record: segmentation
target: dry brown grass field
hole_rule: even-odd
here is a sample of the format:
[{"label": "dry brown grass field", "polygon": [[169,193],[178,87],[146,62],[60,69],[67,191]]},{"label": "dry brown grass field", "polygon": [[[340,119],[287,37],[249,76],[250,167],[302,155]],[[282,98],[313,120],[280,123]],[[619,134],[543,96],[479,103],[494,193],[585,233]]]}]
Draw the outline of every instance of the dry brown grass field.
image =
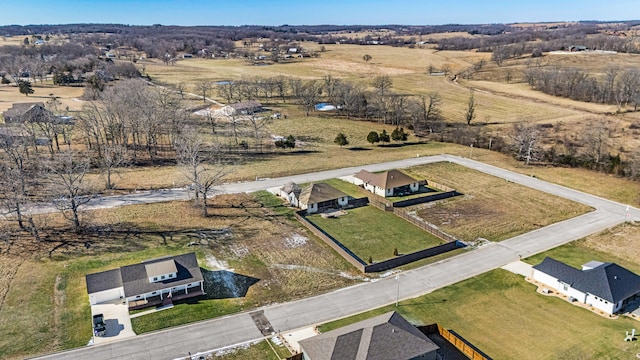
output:
[{"label": "dry brown grass field", "polygon": [[591,210],[588,206],[583,205],[475,171],[471,169],[450,163],[436,163],[405,170],[417,178],[426,178],[453,188],[464,194],[463,196],[417,207],[417,215],[464,241],[472,241],[482,238],[494,241],[500,241],[521,234],[564,220],[578,216]]},{"label": "dry brown grass field", "polygon": [[[202,218],[191,202],[177,202],[147,205],[137,205],[85,213],[84,220],[96,230],[78,234],[66,232],[43,232],[43,242],[37,243],[27,237],[12,239],[12,243],[0,243],[1,284],[0,301],[0,357],[12,359],[86,344],[90,337],[90,324],[86,321],[89,311],[84,275],[151,258],[192,251],[196,251],[202,267],[212,271],[225,270],[257,280],[242,298],[225,298],[221,290],[220,299],[213,300],[217,315],[321,293],[367,280],[327,246],[289,218],[277,199],[260,200],[250,195],[218,196],[213,200],[210,217]],[[35,219],[39,222],[46,221],[52,226],[62,222],[58,213]],[[76,332],[60,332],[64,328],[74,328]],[[225,230],[222,234],[215,230]]]},{"label": "dry brown grass field", "polygon": [[45,103],[51,99],[51,93],[57,98],[60,103],[58,107],[61,111],[65,111],[67,107],[71,111],[76,111],[81,109],[83,101],[79,99],[82,96],[84,87],[69,87],[55,86],[49,81],[42,83],[39,81],[31,83],[34,93],[28,96],[20,93],[17,86],[9,85],[0,85],[0,113],[11,107],[14,103],[33,102],[41,102]]}]

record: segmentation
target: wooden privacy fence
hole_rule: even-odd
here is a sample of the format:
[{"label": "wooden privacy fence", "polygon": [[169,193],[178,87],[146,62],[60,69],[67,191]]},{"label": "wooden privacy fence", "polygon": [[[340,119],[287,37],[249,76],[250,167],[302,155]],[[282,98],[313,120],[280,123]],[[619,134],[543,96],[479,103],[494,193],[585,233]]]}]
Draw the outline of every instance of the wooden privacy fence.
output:
[{"label": "wooden privacy fence", "polygon": [[419,326],[418,328],[423,334],[427,335],[435,333],[439,333],[443,338],[457,348],[461,352],[470,359],[475,360],[492,360],[492,359],[455,332],[451,330],[445,329],[438,323],[424,326]]},{"label": "wooden privacy fence", "polygon": [[298,221],[332,248],[359,270],[365,272],[366,263],[352,252],[348,248],[304,217],[303,215],[306,211],[303,210],[293,213]]},{"label": "wooden privacy fence", "polygon": [[414,217],[402,210],[398,209],[394,209],[394,214],[399,217],[409,222],[427,232],[431,234],[448,242],[454,242],[459,240],[447,233],[446,233],[435,226],[419,218]]},{"label": "wooden privacy fence", "polygon": [[399,256],[386,260],[369,264],[361,259],[345,246],[336,239],[308,220],[304,216],[305,211],[298,211],[293,213],[298,221],[332,248],[339,254],[359,270],[365,273],[375,272],[387,270],[419,260],[437,255],[457,249],[466,245],[458,241],[452,241],[441,245]]}]

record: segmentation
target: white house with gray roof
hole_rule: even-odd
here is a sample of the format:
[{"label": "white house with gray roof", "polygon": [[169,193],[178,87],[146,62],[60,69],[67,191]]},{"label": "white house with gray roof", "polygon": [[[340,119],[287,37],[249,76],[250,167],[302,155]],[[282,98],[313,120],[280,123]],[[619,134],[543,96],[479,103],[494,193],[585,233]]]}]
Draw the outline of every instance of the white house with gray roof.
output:
[{"label": "white house with gray roof", "polygon": [[187,298],[204,294],[203,277],[194,252],[180,255],[149,260],[136,264],[124,266],[120,268],[86,275],[87,291],[89,295],[90,305],[118,300],[126,301],[130,308],[139,308],[156,305],[167,299]]},{"label": "white house with gray roof", "polygon": [[539,264],[533,266],[531,278],[566,296],[571,297],[577,301],[609,314],[613,314],[620,311],[626,305],[634,299],[640,296],[640,276],[614,263],[604,263],[596,261],[591,261],[583,265],[581,269],[577,269],[551,258],[547,257]]}]

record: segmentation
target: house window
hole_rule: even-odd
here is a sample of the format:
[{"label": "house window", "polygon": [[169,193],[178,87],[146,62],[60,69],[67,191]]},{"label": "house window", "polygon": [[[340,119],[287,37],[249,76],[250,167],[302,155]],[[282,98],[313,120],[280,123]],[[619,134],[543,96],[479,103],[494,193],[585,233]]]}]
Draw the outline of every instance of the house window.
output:
[{"label": "house window", "polygon": [[165,275],[162,275],[161,278],[161,280],[164,280],[165,279]]},{"label": "house window", "polygon": [[152,295],[156,295],[157,292],[152,292]]},{"label": "house window", "polygon": [[157,277],[153,277],[153,281],[158,281],[158,278]]},{"label": "house window", "polygon": [[137,298],[135,299],[138,299],[142,296],[139,295],[135,297]]},{"label": "house window", "polygon": [[564,291],[568,291],[569,286],[567,285],[569,284],[563,283],[563,289]]}]

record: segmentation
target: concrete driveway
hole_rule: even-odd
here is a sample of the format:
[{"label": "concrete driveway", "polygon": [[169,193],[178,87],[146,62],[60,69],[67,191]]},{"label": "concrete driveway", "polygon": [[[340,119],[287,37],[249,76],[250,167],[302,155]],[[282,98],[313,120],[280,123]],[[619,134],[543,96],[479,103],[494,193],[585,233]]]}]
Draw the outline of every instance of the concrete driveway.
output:
[{"label": "concrete driveway", "polygon": [[91,310],[92,316],[96,314],[103,314],[106,328],[106,333],[103,337],[94,336],[94,344],[103,344],[119,340],[136,336],[132,329],[131,322],[128,310],[128,306],[119,300],[106,303],[102,303],[91,306]]}]

